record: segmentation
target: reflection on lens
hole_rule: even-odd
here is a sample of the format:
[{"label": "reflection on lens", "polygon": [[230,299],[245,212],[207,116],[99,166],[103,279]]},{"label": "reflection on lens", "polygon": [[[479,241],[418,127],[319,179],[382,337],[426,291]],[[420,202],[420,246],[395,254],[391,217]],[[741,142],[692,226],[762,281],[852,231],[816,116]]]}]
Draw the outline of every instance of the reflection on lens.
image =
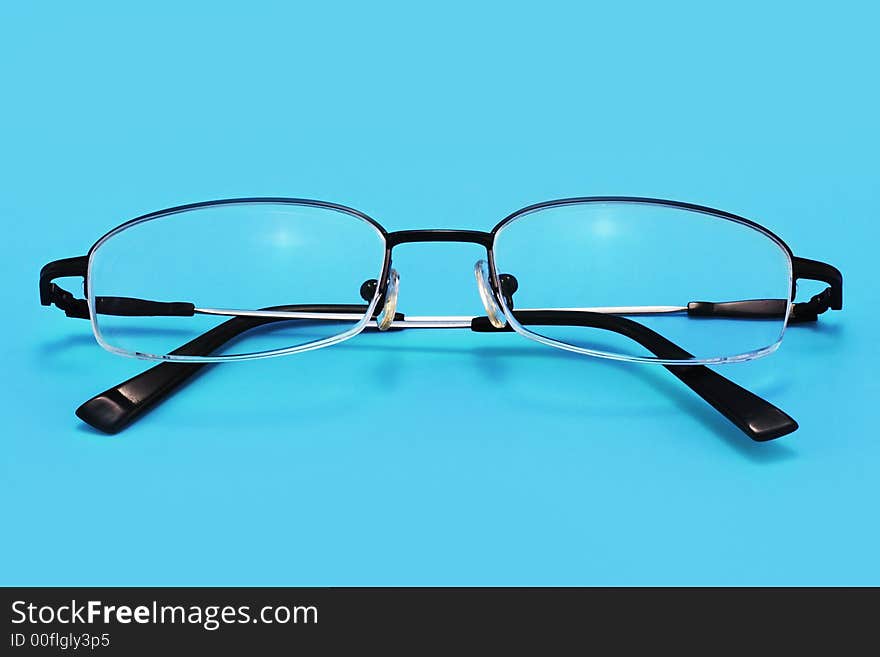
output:
[{"label": "reflection on lens", "polygon": [[[162,356],[174,353],[179,359],[230,358],[319,346],[357,332],[366,320],[370,304],[359,296],[363,282],[380,277],[386,245],[381,231],[367,220],[343,210],[315,204],[248,201],[214,204],[164,214],[128,224],[101,239],[91,253],[88,285],[89,301],[99,339],[109,348],[133,355]],[[213,330],[214,340],[202,336]]]},{"label": "reflection on lens", "polygon": [[[719,216],[662,203],[607,201],[580,202],[542,207],[513,218],[498,230],[494,246],[495,271],[514,275],[520,286],[514,298],[515,311],[532,309],[567,310],[629,318],[658,333],[701,362],[754,357],[775,349],[782,337],[792,284],[790,256],[781,243],[769,234],[750,225]],[[528,323],[511,322],[521,333],[572,350],[630,360],[681,361],[687,356],[659,355],[638,341],[606,327],[541,324],[530,319]]]}]

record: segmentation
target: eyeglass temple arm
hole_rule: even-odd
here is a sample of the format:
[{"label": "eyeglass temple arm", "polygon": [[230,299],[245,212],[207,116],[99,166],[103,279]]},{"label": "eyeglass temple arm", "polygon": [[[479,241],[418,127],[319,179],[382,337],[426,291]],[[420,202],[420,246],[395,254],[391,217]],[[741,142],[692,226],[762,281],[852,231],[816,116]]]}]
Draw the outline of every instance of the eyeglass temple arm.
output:
[{"label": "eyeglass temple arm", "polygon": [[[794,420],[780,409],[705,366],[699,365],[663,365],[668,370],[755,441],[767,441],[793,432],[798,426]],[[661,359],[688,359],[694,356],[645,325],[624,317],[581,311],[512,311],[517,320],[524,325],[578,326],[608,330],[629,338],[640,344]],[[478,317],[472,321],[472,330],[479,332],[512,331],[509,325],[501,329],[493,327],[487,317]]]},{"label": "eyeglass temple arm", "polygon": [[[208,364],[167,362],[158,365],[92,398],[79,407],[76,412],[78,417],[95,428],[108,433],[117,433],[144,412],[167,397]],[[781,410],[704,366],[673,365],[665,367],[754,440],[763,441],[781,436],[797,429],[797,423]],[[679,359],[692,358],[690,354],[659,334],[639,323],[623,317],[583,311],[513,311],[516,318],[524,324],[571,325],[611,330],[634,340],[662,358]],[[207,355],[252,328],[280,320],[276,318],[234,317],[174,351],[174,355]],[[324,306],[277,306],[271,310],[337,313],[363,311],[365,306],[328,305]],[[472,319],[471,329],[477,332],[497,332],[511,329],[495,329],[486,316]],[[404,320],[404,315],[395,315],[395,321]]]},{"label": "eyeglass temple arm", "polygon": [[[164,362],[116,386],[112,387],[82,404],[76,411],[77,416],[91,426],[107,433],[117,433],[144,412],[167,397],[210,363]],[[172,355],[208,355],[250,330],[266,324],[285,320],[272,317],[262,317],[242,316],[229,319],[173,351]],[[282,312],[341,313],[364,313],[369,306],[344,304],[328,305],[300,305],[277,306],[264,309]],[[399,322],[404,319],[404,314],[396,313],[394,319]]]}]

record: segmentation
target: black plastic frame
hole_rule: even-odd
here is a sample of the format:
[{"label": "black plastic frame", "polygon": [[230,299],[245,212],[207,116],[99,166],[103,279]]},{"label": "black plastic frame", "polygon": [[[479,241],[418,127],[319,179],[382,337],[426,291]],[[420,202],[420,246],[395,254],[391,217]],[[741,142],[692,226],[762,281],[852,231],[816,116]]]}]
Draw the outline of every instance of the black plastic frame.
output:
[{"label": "black plastic frame", "polygon": [[[687,359],[692,355],[645,326],[629,318],[582,311],[512,311],[512,296],[516,288],[515,278],[497,272],[494,253],[495,237],[503,227],[527,214],[559,206],[596,203],[627,203],[657,205],[697,212],[746,225],[776,241],[786,252],[792,264],[791,302],[795,299],[798,279],[825,281],[829,286],[806,302],[792,304],[788,323],[811,322],[828,309],[842,309],[842,273],[830,264],[795,256],[787,243],[765,227],[741,216],[697,204],[644,197],[596,196],[559,199],[531,205],[510,214],[488,231],[441,229],[388,231],[370,216],[347,206],[316,200],[279,197],[248,197],[186,204],[142,215],[111,229],[94,243],[86,255],[51,262],[41,269],[39,284],[41,304],[58,306],[70,317],[90,319],[88,302],[55,285],[54,279],[81,275],[86,298],[88,294],[88,264],[95,249],[109,236],[125,228],[146,221],[197,209],[234,204],[285,204],[322,208],[352,215],[374,226],[386,242],[381,274],[374,289],[375,315],[382,309],[392,264],[392,250],[402,244],[437,242],[474,243],[486,248],[490,274],[490,285],[497,301],[503,296],[514,318],[522,325],[533,323],[578,325],[611,330],[636,340],[662,359]],[[798,424],[781,410],[703,365],[683,363],[663,366],[757,442],[765,441],[793,432]],[[91,426],[114,434],[175,390],[208,363],[165,362],[102,393],[77,408],[77,415]],[[206,355],[243,332],[276,320],[235,316],[173,352],[188,355]],[[761,317],[779,316],[780,309],[770,299],[725,303],[693,302],[687,313],[697,316],[740,316]],[[193,305],[185,302],[167,303],[125,298],[103,298],[96,300],[97,310],[109,314],[191,314]],[[486,317],[474,318],[470,329],[477,332],[511,331],[510,325],[501,330],[493,326]],[[341,306],[321,306],[317,312],[341,312]],[[355,307],[366,312],[370,305]],[[403,315],[395,314],[395,320],[403,320]],[[278,305],[275,310],[293,308]]]}]

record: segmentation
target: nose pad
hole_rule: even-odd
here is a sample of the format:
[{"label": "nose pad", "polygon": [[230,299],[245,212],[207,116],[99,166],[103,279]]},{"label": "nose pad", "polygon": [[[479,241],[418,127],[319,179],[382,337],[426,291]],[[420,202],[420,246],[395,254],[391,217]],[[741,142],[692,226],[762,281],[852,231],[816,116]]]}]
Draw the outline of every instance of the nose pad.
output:
[{"label": "nose pad", "polygon": [[391,269],[385,294],[385,299],[382,311],[377,318],[377,324],[378,330],[383,331],[387,330],[392,324],[396,312],[399,288],[399,274],[395,269]]},{"label": "nose pad", "polygon": [[503,328],[507,325],[507,321],[502,310],[498,304],[489,282],[489,278],[488,265],[486,261],[481,259],[475,263],[474,272],[478,287],[479,294],[484,306],[488,318],[493,327],[498,328]]}]

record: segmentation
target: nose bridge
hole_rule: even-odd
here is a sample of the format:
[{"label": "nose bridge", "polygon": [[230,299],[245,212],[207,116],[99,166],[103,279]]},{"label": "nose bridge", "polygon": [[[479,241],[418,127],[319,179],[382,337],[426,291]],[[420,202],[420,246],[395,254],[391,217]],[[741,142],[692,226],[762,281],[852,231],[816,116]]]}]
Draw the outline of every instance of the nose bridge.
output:
[{"label": "nose bridge", "polygon": [[[391,267],[393,249],[397,245],[419,243],[456,243],[475,244],[485,248],[488,260],[492,261],[492,245],[494,238],[493,232],[460,229],[420,229],[396,231],[385,234],[388,253],[388,260],[386,264],[389,273],[383,282],[380,294],[386,295],[383,309],[391,311],[380,317],[380,330],[387,327],[381,326],[383,317],[392,316],[396,309],[397,293],[399,284],[397,271]],[[494,327],[504,327],[506,323],[503,313],[495,298],[494,286],[490,282],[489,268],[486,260],[480,259],[474,270],[480,299]],[[456,326],[463,317],[455,316],[432,316],[424,318],[435,322],[440,319],[446,327],[446,320],[455,320]]]},{"label": "nose bridge", "polygon": [[419,230],[411,230],[395,231],[387,234],[387,244],[389,249],[400,244],[426,242],[454,242],[479,244],[490,250],[494,236],[489,232],[470,230],[442,229],[421,229]]}]

